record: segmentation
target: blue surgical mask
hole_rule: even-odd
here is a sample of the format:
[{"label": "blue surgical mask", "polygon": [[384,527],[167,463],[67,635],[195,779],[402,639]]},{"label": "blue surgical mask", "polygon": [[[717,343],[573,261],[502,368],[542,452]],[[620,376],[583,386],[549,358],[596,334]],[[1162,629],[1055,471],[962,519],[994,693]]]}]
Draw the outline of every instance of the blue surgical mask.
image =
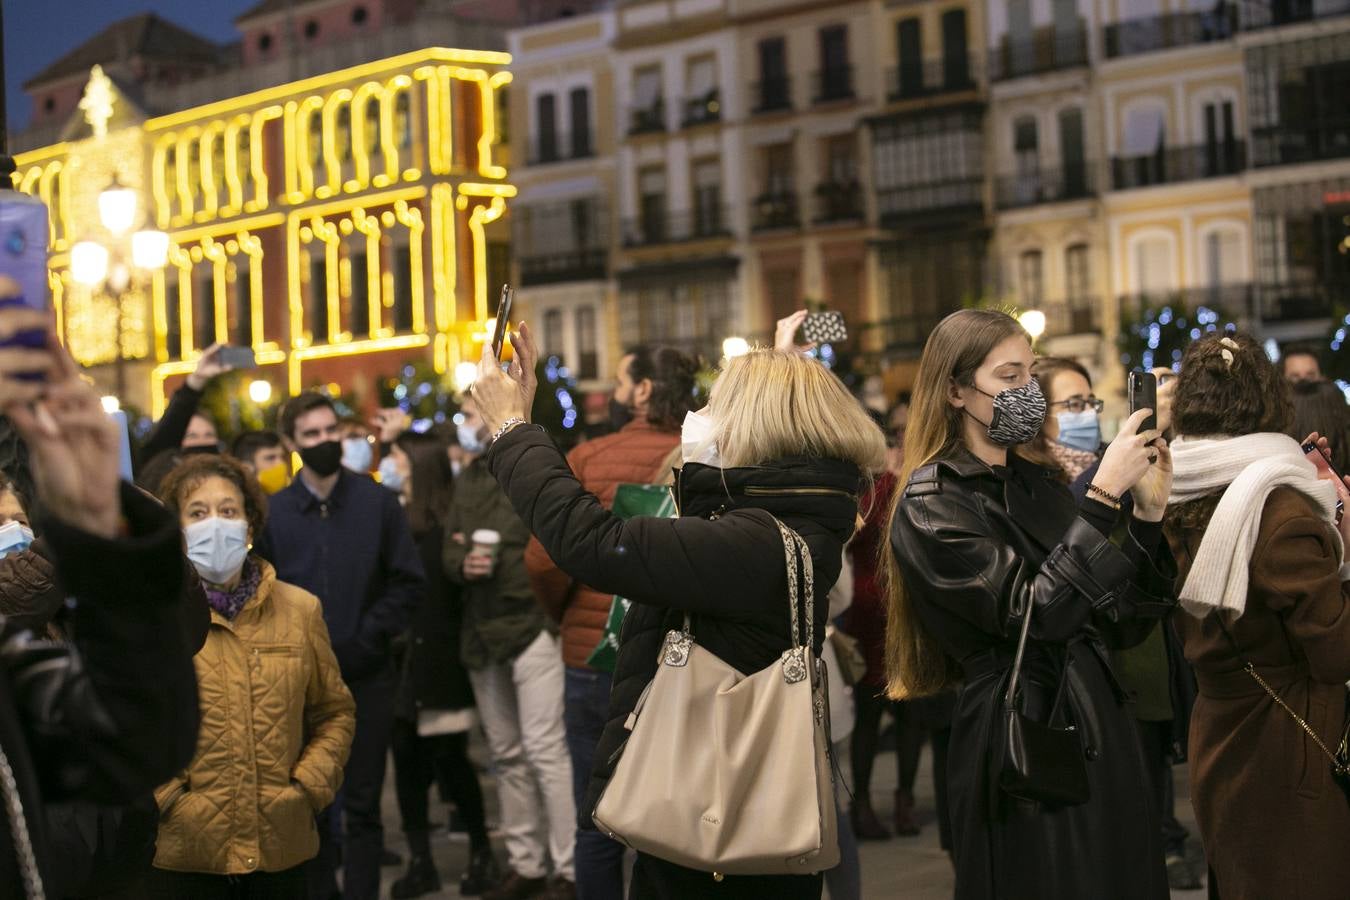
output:
[{"label": "blue surgical mask", "polygon": [[1080,412],[1060,412],[1056,414],[1059,431],[1058,442],[1074,449],[1090,452],[1098,451],[1101,443],[1101,436],[1097,410],[1086,409]]},{"label": "blue surgical mask", "polygon": [[225,519],[214,516],[191,524],[184,529],[187,555],[203,580],[209,584],[220,585],[226,584],[240,573],[248,551],[248,523],[240,519]]},{"label": "blue surgical mask", "polygon": [[373,457],[373,450],[369,440],[365,438],[347,438],[342,441],[342,466],[351,471],[363,473],[369,472]]},{"label": "blue surgical mask", "polygon": [[397,492],[402,490],[404,483],[404,476],[397,466],[392,456],[387,456],[381,460],[378,469],[380,476],[380,483],[389,490]]},{"label": "blue surgical mask", "polygon": [[458,443],[465,452],[476,455],[482,453],[486,447],[486,443],[480,436],[479,430],[467,424],[459,424],[457,428]]},{"label": "blue surgical mask", "polygon": [[34,534],[29,528],[16,521],[11,521],[0,527],[0,557],[23,551],[31,545],[34,539]]}]

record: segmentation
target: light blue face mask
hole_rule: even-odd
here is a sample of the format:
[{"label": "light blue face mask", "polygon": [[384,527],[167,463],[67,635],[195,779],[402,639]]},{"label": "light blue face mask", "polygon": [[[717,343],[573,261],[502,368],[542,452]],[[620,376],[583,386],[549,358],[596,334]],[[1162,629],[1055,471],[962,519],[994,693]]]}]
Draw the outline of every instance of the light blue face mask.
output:
[{"label": "light blue face mask", "polygon": [[466,424],[460,424],[457,428],[457,434],[459,445],[465,452],[476,455],[482,453],[486,448],[486,442],[480,435],[480,430]]},{"label": "light blue face mask", "polygon": [[342,441],[342,466],[351,471],[362,473],[368,472],[373,459],[373,449],[369,440],[362,438],[349,438]]},{"label": "light blue face mask", "polygon": [[1101,442],[1100,426],[1096,409],[1086,409],[1080,412],[1061,412],[1056,414],[1059,431],[1057,441],[1071,448],[1088,452],[1095,452],[1099,449]]},{"label": "light blue face mask", "polygon": [[392,456],[387,456],[381,460],[378,469],[380,476],[380,483],[386,488],[395,492],[401,491],[404,484],[403,474],[398,468]]}]

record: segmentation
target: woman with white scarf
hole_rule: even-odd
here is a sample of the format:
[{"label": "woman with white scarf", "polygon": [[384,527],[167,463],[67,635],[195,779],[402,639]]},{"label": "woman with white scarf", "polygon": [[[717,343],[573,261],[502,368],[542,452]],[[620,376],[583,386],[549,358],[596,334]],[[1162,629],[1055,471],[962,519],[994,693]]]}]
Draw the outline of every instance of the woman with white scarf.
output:
[{"label": "woman with white scarf", "polygon": [[1191,793],[1210,868],[1212,898],[1344,898],[1350,890],[1350,803],[1333,773],[1331,758],[1347,729],[1346,685],[1350,675],[1350,569],[1343,564],[1350,517],[1339,518],[1336,483],[1321,479],[1297,441],[1283,434],[1293,420],[1289,389],[1258,343],[1248,336],[1213,334],[1191,344],[1185,355],[1174,401],[1173,485],[1165,529],[1180,568],[1178,585],[1183,610],[1175,619],[1199,685],[1190,734]]}]

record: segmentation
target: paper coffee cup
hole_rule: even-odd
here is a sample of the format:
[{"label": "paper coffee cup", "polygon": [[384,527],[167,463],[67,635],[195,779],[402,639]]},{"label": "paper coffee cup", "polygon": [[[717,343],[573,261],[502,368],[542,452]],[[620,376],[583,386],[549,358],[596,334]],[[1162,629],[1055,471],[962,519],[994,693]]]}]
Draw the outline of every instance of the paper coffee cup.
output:
[{"label": "paper coffee cup", "polygon": [[480,529],[474,531],[471,536],[471,555],[488,557],[495,562],[498,554],[501,538],[499,532],[489,529]]}]

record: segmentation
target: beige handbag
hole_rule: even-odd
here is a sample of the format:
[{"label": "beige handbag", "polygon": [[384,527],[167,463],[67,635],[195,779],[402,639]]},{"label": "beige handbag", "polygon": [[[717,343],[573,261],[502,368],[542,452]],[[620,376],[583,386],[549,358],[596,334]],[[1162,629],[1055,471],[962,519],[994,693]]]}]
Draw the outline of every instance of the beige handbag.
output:
[{"label": "beige handbag", "polygon": [[[836,809],[829,751],[827,673],[813,652],[814,577],[809,550],[801,537],[778,521],[784,545],[790,598],[792,647],[774,664],[747,677],[695,643],[687,615],[682,629],[667,634],[657,672],[627,722],[630,734],[617,766],[594,811],[593,820],[598,829],[634,849],[679,865],[721,875],[810,874],[838,865]],[[805,597],[806,640],[799,641],[798,594]],[[800,555],[803,583],[799,592],[798,563]]]}]

